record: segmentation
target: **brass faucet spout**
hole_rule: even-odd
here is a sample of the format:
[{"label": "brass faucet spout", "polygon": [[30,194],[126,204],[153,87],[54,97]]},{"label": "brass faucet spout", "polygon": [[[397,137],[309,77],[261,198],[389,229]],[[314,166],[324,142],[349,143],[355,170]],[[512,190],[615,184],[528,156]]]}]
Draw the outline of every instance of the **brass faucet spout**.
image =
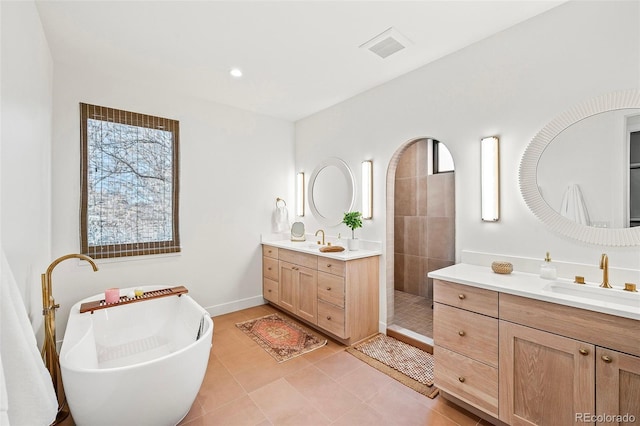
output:
[{"label": "brass faucet spout", "polygon": [[603,279],[601,284],[600,287],[607,288],[612,288],[612,287],[609,282],[608,265],[608,257],[604,252],[601,256],[601,258],[599,268],[603,270]]},{"label": "brass faucet spout", "polygon": [[53,271],[58,264],[67,259],[76,258],[86,261],[90,263],[94,271],[98,271],[98,268],[94,261],[91,257],[81,254],[67,254],[56,259],[49,265],[45,273],[41,274],[42,297],[43,303],[44,329],[44,340],[41,354],[47,369],[49,370],[58,401],[58,410],[56,418],[52,425],[60,424],[69,414],[63,387],[62,382],[59,361],[59,357],[56,346],[55,311],[60,306],[55,301],[52,292],[52,282],[51,277]]},{"label": "brass faucet spout", "polygon": [[[315,236],[318,236],[319,233],[322,233],[322,245],[325,245],[325,232],[321,229],[316,231]],[[318,241],[318,244],[320,244],[320,241]]]}]

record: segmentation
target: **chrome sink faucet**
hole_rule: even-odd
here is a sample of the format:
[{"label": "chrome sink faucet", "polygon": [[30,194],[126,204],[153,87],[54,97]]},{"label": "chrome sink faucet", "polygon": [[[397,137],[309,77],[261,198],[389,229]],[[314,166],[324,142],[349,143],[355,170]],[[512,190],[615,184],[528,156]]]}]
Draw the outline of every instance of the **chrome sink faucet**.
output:
[{"label": "chrome sink faucet", "polygon": [[607,288],[612,288],[612,287],[609,282],[608,272],[608,258],[607,254],[602,253],[599,268],[603,270],[603,279],[601,284],[600,287]]},{"label": "chrome sink faucet", "polygon": [[319,244],[325,245],[325,232],[321,229],[320,229],[316,231],[315,236],[318,236],[319,233],[322,233],[322,242],[318,241],[318,245]]}]

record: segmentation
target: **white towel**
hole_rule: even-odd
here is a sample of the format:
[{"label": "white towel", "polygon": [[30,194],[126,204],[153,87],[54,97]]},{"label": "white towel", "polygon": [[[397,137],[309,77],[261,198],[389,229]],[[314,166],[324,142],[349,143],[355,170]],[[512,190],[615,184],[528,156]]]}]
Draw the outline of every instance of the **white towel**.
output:
[{"label": "white towel", "polygon": [[276,206],[272,216],[272,227],[274,233],[281,233],[290,231],[289,217],[288,212],[286,205],[284,206]]},{"label": "white towel", "polygon": [[28,425],[49,425],[55,420],[58,404],[50,375],[44,364],[38,349],[35,335],[29,321],[25,306],[10,268],[2,249],[0,272],[0,362],[2,369],[0,376],[0,391],[6,389],[6,400],[2,397],[2,410],[6,409],[6,413],[0,413],[0,426],[11,424],[15,426]]},{"label": "white towel", "polygon": [[577,184],[570,184],[565,191],[561,204],[560,213],[561,215],[578,223],[589,226],[590,223],[587,208],[580,189]]}]

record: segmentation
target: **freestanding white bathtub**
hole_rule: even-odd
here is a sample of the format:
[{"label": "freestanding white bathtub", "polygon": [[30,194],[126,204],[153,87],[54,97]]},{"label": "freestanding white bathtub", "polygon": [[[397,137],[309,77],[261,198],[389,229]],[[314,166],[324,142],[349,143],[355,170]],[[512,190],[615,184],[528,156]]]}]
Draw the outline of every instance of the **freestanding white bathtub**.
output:
[{"label": "freestanding white bathtub", "polygon": [[[209,314],[188,295],[164,297],[82,313],[79,306],[84,302],[103,299],[105,295],[99,294],[76,303],[71,310],[60,354],[61,372],[65,391],[73,419],[79,425],[125,426],[130,425],[175,425],[187,414],[196,397],[206,372],[212,340],[213,322]],[[140,287],[143,291],[158,290],[162,286]],[[122,289],[122,295],[133,289]]]}]

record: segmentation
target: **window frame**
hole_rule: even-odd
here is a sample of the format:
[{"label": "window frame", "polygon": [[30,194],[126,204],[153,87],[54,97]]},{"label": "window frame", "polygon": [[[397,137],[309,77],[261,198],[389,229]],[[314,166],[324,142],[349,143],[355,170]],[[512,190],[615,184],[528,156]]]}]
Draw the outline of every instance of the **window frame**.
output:
[{"label": "window frame", "polygon": [[[80,229],[81,243],[81,253],[96,259],[101,259],[172,253],[181,252],[179,229],[179,122],[175,120],[90,104],[80,103],[81,187]],[[89,181],[88,172],[89,163],[88,136],[88,127],[87,123],[89,119],[93,119],[138,127],[167,131],[172,132],[172,218],[172,239],[165,241],[89,246],[88,237],[88,224]]]},{"label": "window frame", "polygon": [[[441,143],[440,141],[433,139],[432,142],[432,146],[433,160],[432,164],[433,174],[451,173],[455,172],[455,168],[448,170],[439,170],[439,151]],[[446,147],[444,148],[449,150]]]}]

